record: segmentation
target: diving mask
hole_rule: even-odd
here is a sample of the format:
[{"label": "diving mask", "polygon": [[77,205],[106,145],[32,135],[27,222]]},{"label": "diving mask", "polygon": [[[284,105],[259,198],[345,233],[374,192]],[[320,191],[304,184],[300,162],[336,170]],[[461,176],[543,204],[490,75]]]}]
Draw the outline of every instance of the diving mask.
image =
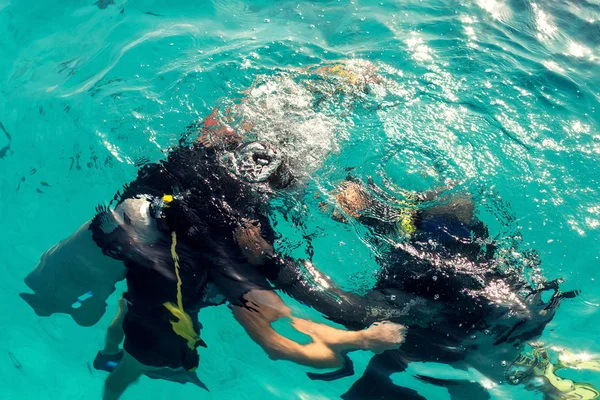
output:
[{"label": "diving mask", "polygon": [[284,155],[273,146],[265,142],[259,141],[252,141],[241,145],[233,151],[224,153],[220,158],[221,164],[231,172],[235,176],[249,183],[257,183],[268,182],[273,186],[279,188],[287,186],[291,183],[292,177],[286,164]]}]

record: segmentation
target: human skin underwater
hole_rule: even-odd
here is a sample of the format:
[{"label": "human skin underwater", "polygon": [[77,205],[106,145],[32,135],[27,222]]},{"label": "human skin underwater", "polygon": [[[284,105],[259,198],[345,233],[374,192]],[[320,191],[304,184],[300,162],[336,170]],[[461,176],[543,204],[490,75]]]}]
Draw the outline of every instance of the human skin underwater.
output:
[{"label": "human skin underwater", "polygon": [[[358,188],[343,182],[334,202],[336,217],[342,222],[355,220],[377,233],[379,237],[393,237],[398,246],[377,257],[381,269],[377,284],[364,296],[342,292],[332,281],[330,290],[338,295],[336,308],[303,286],[298,285],[285,289],[292,297],[320,311],[332,320],[352,329],[361,329],[382,318],[409,326],[406,342],[397,350],[391,350],[373,357],[365,373],[342,398],[349,399],[423,398],[413,390],[394,385],[391,374],[406,371],[409,363],[417,361],[444,363],[460,370],[474,368],[491,381],[524,384],[543,393],[549,398],[598,398],[598,392],[587,384],[557,380],[553,370],[575,366],[577,362],[552,364],[541,346],[535,342],[555,314],[562,298],[575,296],[574,292],[561,293],[557,281],[531,284],[523,278],[523,270],[503,272],[498,269],[493,241],[473,212],[473,203],[460,194],[440,192],[407,202],[406,197],[420,197],[407,194],[400,199],[386,197],[375,186],[358,182]],[[92,325],[103,314],[104,300],[111,292],[101,293],[80,301],[87,307],[73,307],[73,299],[81,295],[80,289],[61,291],[57,297],[54,312],[69,313],[81,325]],[[446,380],[427,376],[419,376],[423,381],[448,388],[452,396],[463,396],[467,392],[474,398],[490,398],[485,387],[465,379]],[[57,293],[60,283],[40,285],[49,264],[44,259],[39,268],[25,280],[39,294]],[[340,75],[349,82],[363,82],[341,66],[326,69]],[[24,298],[43,315],[47,314],[46,305],[31,295],[23,294]],[[73,261],[92,277],[98,275],[95,266],[78,259]],[[105,271],[107,282],[122,271],[115,265]],[[335,379],[335,375],[311,375],[313,379]],[[243,120],[241,129],[251,130],[252,126]],[[58,247],[44,256],[50,259]],[[97,311],[88,314],[88,304]],[[550,293],[550,300],[542,300],[546,293]],[[353,206],[358,200],[363,203],[358,207]],[[595,364],[586,366],[593,369]]]}]

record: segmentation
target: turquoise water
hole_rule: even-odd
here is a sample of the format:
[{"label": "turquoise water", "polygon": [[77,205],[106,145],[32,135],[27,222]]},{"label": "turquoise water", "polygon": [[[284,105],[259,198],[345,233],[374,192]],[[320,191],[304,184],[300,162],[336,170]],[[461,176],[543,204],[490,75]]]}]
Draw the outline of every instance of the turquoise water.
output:
[{"label": "turquoise water", "polygon": [[[301,69],[339,60],[373,63],[382,79],[370,94],[355,100],[351,108],[339,98],[324,106],[317,123],[299,131],[307,145],[298,151],[326,150],[327,159],[316,166],[313,180],[326,190],[345,176],[345,167],[355,167],[355,174],[413,190],[424,190],[451,178],[473,192],[482,217],[500,237],[521,237],[523,247],[538,250],[546,278],[563,278],[565,290],[581,289],[581,296],[564,302],[541,338],[546,343],[580,353],[600,354],[596,328],[600,322],[599,256],[600,202],[598,187],[600,144],[597,107],[600,97],[600,4],[596,1],[554,1],[543,2],[487,0],[445,1],[169,1],[61,2],[0,0],[0,191],[3,275],[0,285],[3,326],[0,343],[0,379],[3,399],[99,399],[105,374],[89,368],[116,308],[116,294],[100,324],[81,329],[67,316],[38,317],[16,294],[27,291],[22,278],[36,266],[41,254],[93,216],[95,206],[112,198],[122,184],[134,178],[138,165],[159,160],[189,124],[253,85],[273,82],[275,93],[287,85],[281,74],[296,82],[303,80]],[[353,352],[357,376],[330,382],[308,381],[305,368],[281,361],[271,361],[234,320],[225,307],[202,310],[203,338],[211,346],[201,354],[200,376],[212,391],[146,379],[126,392],[125,399],[195,396],[218,399],[320,399],[339,398],[362,373],[371,355]],[[376,265],[370,256],[372,249],[362,233],[313,212],[301,228],[282,224],[287,239],[278,245],[300,256],[308,251],[301,241],[304,234],[314,235],[314,263],[345,287],[361,291],[371,283]],[[399,374],[393,379],[429,398],[449,398],[446,391],[414,379],[411,374]],[[497,385],[491,391],[493,398],[542,398],[517,386]],[[271,105],[272,122],[281,123],[301,99],[293,98]],[[600,386],[599,373],[569,370],[565,376]],[[486,205],[500,202],[510,212],[499,225]],[[409,372],[438,371],[442,376],[451,374],[439,365],[415,364]],[[318,210],[315,199],[307,198],[308,210]],[[315,315],[296,304],[299,312]]]}]

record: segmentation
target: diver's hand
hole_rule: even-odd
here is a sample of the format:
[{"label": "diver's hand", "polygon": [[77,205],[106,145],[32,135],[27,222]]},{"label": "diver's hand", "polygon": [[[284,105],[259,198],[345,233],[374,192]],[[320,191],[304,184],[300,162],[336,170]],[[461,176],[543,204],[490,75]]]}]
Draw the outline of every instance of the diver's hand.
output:
[{"label": "diver's hand", "polygon": [[379,354],[387,350],[398,349],[405,339],[405,333],[406,329],[404,325],[383,321],[385,322],[375,323],[365,330],[365,348],[372,351],[377,354]]},{"label": "diver's hand", "polygon": [[245,225],[238,227],[234,232],[234,237],[240,248],[243,255],[247,258],[248,262],[254,265],[260,265],[264,263],[267,256],[272,256],[274,253],[273,246],[264,239],[261,234],[260,223],[253,221],[248,221]]}]

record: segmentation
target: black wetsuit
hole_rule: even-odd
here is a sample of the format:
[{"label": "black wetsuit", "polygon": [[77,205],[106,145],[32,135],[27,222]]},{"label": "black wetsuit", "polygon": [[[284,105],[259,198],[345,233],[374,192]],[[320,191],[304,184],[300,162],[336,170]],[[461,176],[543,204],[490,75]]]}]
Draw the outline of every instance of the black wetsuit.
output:
[{"label": "black wetsuit", "polygon": [[[102,209],[91,224],[94,239],[107,255],[123,261],[127,269],[127,292],[124,296],[130,305],[124,321],[125,341],[124,348],[139,361],[149,366],[193,369],[198,366],[198,355],[181,336],[176,333],[171,324],[177,320],[163,303],[177,304],[178,280],[172,249],[174,236],[176,240],[175,252],[179,260],[182,301],[185,312],[191,317],[196,334],[199,328],[197,316],[199,309],[207,305],[208,289],[214,284],[227,301],[235,305],[243,305],[242,296],[251,289],[266,289],[270,287],[264,273],[249,265],[235,241],[233,231],[248,221],[261,221],[263,236],[272,241],[274,236],[264,216],[268,197],[265,185],[249,184],[237,179],[218,163],[219,151],[198,145],[190,147],[181,147],[172,152],[165,162],[146,166],[140,170],[137,179],[125,188],[118,201],[117,205],[127,200],[141,196],[154,204],[149,208],[161,234],[156,243],[140,243],[130,236],[126,226],[120,225],[115,230],[111,212]],[[160,201],[166,195],[173,196],[172,202]],[[125,214],[125,225],[131,222]]]},{"label": "black wetsuit", "polygon": [[[446,363],[460,369],[472,367],[497,382],[505,380],[506,367],[520,354],[526,342],[537,339],[553,316],[562,296],[555,281],[546,287],[556,291],[548,303],[541,300],[541,290],[534,290],[525,280],[521,272],[500,272],[495,259],[495,248],[484,225],[474,217],[470,223],[461,222],[451,207],[441,206],[419,211],[414,221],[416,230],[410,239],[380,256],[381,273],[373,290],[361,297],[339,291],[335,299],[317,299],[298,286],[291,288],[291,295],[316,308],[334,321],[354,329],[364,328],[374,321],[388,320],[408,326],[406,339],[399,350],[387,351],[372,358],[365,373],[342,398],[347,399],[423,399],[416,391],[394,385],[390,376],[395,373],[404,371],[411,361]],[[452,398],[487,399],[490,395],[478,384],[467,380],[456,381],[424,377],[418,377],[430,384],[447,386]],[[396,228],[364,218],[363,222],[374,229],[389,233]],[[501,291],[497,298],[490,297],[488,291]]]}]

